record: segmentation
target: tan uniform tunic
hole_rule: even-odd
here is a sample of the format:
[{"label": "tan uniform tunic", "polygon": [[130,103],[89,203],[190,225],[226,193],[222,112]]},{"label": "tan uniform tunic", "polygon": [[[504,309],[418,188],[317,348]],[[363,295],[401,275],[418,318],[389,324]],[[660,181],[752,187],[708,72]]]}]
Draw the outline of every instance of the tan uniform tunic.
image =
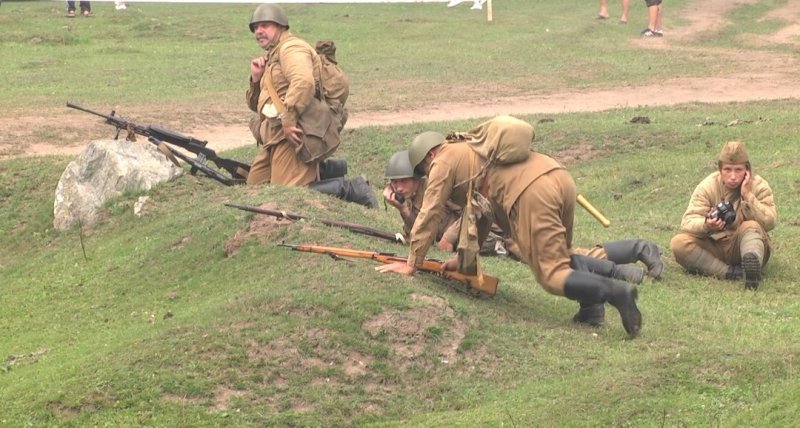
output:
[{"label": "tan uniform tunic", "polygon": [[555,160],[544,154],[532,152],[527,160],[513,165],[492,167],[486,177],[487,182],[484,187],[495,208],[495,220],[519,247],[519,256],[532,270],[538,283],[551,294],[562,295],[566,279],[572,271],[570,267],[570,250],[572,239],[576,194],[574,182],[570,174]]},{"label": "tan uniform tunic", "polygon": [[[485,178],[484,193],[493,204],[495,220],[500,227],[519,246],[519,256],[533,271],[537,280],[549,293],[563,295],[564,282],[572,271],[570,267],[570,251],[576,191],[571,175],[555,160],[543,154],[532,152],[528,160],[513,165],[491,167]],[[408,266],[418,266],[424,258],[432,242],[443,215],[445,203],[449,200],[462,208],[466,203],[468,185],[455,186],[470,177],[469,164],[472,150],[465,144],[456,143],[443,145],[432,162],[422,208],[412,229],[410,253],[407,262]],[[477,169],[483,166],[482,158],[475,156]],[[489,230],[484,230],[479,235],[486,237]]]},{"label": "tan uniform tunic", "polygon": [[[318,165],[308,165],[298,160],[295,153],[295,145],[285,138],[282,125],[297,126],[298,117],[308,106],[315,94],[320,61],[311,45],[287,32],[281,34],[278,40],[266,50],[267,67],[260,82],[251,82],[246,95],[248,107],[262,116],[260,134],[263,144],[251,167],[247,184],[267,184],[308,185],[317,179]],[[271,110],[264,107],[272,104],[266,82],[270,78],[277,93],[286,107],[286,112],[274,117],[266,117],[263,112]]]},{"label": "tan uniform tunic", "polygon": [[[697,245],[710,252],[717,258],[730,265],[737,265],[741,263],[741,255],[739,249],[740,236],[743,231],[756,228],[760,231],[764,240],[765,253],[763,262],[765,265],[771,250],[771,242],[767,233],[775,227],[777,220],[777,214],[772,191],[767,181],[754,173],[751,180],[751,192],[743,199],[739,190],[730,190],[724,184],[718,171],[707,176],[695,189],[681,221],[681,233],[672,238],[671,247],[677,261],[683,265],[693,246]],[[705,222],[706,216],[717,203],[730,200],[736,212],[736,220],[732,225],[721,231],[709,230]]]},{"label": "tan uniform tunic", "polygon": [[448,200],[460,208],[465,207],[468,189],[467,184],[455,187],[469,178],[470,168],[470,158],[474,155],[476,172],[482,167],[483,162],[479,156],[475,155],[467,144],[459,143],[442,145],[432,162],[423,199],[422,207],[411,231],[410,251],[407,262],[409,266],[417,267],[422,263],[445,218],[446,210],[446,204]]},{"label": "tan uniform tunic", "polygon": [[[458,221],[460,217],[460,208],[449,201],[445,204],[443,219],[438,228],[435,238],[437,242],[444,237],[451,243],[455,243],[458,239]],[[403,233],[408,241],[410,239],[413,226],[422,207],[424,199],[424,194],[427,187],[427,180],[424,178],[420,179],[418,188],[412,196],[405,202],[409,209],[409,215],[404,221]]]}]

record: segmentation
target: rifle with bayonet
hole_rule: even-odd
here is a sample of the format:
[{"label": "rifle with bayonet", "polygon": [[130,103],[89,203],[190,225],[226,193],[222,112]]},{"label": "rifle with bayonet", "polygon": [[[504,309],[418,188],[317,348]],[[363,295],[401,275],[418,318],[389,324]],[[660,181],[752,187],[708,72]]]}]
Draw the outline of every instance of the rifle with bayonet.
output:
[{"label": "rifle with bayonet", "polygon": [[[458,282],[463,288],[458,289],[474,296],[495,296],[499,278],[482,272],[477,275],[468,275],[453,271],[443,271],[443,262],[438,260],[426,258],[418,270]],[[281,243],[279,246],[287,247],[297,251],[325,254],[335,258],[350,257],[371,259],[387,264],[397,262],[406,262],[406,257],[399,256],[393,253],[354,250],[345,248]]]},{"label": "rifle with bayonet", "polygon": [[[136,134],[146,137],[152,137],[159,141],[175,145],[195,154],[197,158],[187,162],[192,166],[190,173],[195,174],[198,170],[215,179],[227,185],[244,183],[250,170],[250,165],[239,161],[219,157],[214,150],[207,147],[208,142],[184,135],[174,131],[154,125],[142,125],[115,115],[115,110],[108,115],[82,107],[68,101],[65,106],[104,118],[106,122],[116,128],[115,140],[119,138],[120,131],[125,130],[127,134],[126,139],[134,142]],[[209,160],[229,173],[232,177],[228,178],[219,173],[212,175],[205,173],[209,170],[214,171],[206,164]],[[224,181],[216,177],[224,177]]]},{"label": "rifle with bayonet", "polygon": [[[406,244],[405,240],[402,234],[383,231],[366,226],[352,223],[333,220],[321,219],[319,221],[327,226],[345,228],[355,233],[362,234],[387,240],[392,242]],[[279,218],[283,218],[291,220],[297,220],[310,219],[308,217],[298,214],[283,211],[267,209],[253,206],[244,205],[229,203],[223,205],[230,207],[250,212],[267,215]]]}]

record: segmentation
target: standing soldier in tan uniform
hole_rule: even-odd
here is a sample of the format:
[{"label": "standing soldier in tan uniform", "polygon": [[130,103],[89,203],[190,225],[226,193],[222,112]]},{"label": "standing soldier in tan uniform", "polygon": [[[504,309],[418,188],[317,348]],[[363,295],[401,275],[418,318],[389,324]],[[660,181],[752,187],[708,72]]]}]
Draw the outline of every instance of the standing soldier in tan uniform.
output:
[{"label": "standing soldier in tan uniform", "polygon": [[[299,118],[310,104],[320,88],[321,61],[315,50],[307,42],[291,34],[287,16],[281,7],[275,4],[262,4],[254,11],[249,27],[266,54],[252,60],[250,83],[246,96],[248,105],[257,115],[250,127],[261,148],[253,162],[247,178],[247,185],[260,184],[309,185],[312,189],[372,208],[378,207],[375,195],[364,176],[349,180],[339,177],[320,180],[319,163],[305,163],[298,158],[296,150],[302,145],[303,131],[298,124]],[[284,112],[279,112],[270,95],[270,82],[285,108]]]},{"label": "standing soldier in tan uniform", "polygon": [[770,258],[771,245],[768,233],[776,226],[777,214],[772,191],[767,181],[753,172],[745,146],[739,141],[729,141],[724,146],[718,159],[718,171],[707,176],[695,189],[682,219],[681,232],[671,240],[671,249],[678,263],[691,273],[706,275],[729,280],[744,280],[746,289],[756,289],[761,279],[762,269]]},{"label": "standing soldier in tan uniform", "polygon": [[[531,152],[526,160],[508,165],[488,165],[477,187],[492,204],[494,220],[519,247],[521,259],[532,269],[538,283],[547,291],[580,302],[582,310],[591,310],[608,302],[619,311],[625,331],[631,336],[638,334],[641,326],[641,315],[636,305],[637,290],[632,284],[591,273],[584,262],[585,256],[571,256],[572,228],[576,195],[574,183],[570,174],[555,160],[541,153]],[[375,269],[381,272],[396,272],[412,276],[432,245],[435,232],[441,222],[444,203],[449,199],[463,208],[467,199],[467,183],[472,177],[470,171],[481,171],[486,165],[486,160],[479,156],[465,143],[442,144],[417,138],[409,149],[411,164],[427,173],[428,181],[422,208],[412,230],[408,262],[383,265]],[[530,144],[533,138],[533,127],[523,121],[502,115],[482,124],[469,133],[494,142],[507,139]],[[487,225],[479,223],[479,242],[487,235]],[[456,264],[451,260],[446,264],[452,269]],[[471,168],[470,162],[478,163]]]}]

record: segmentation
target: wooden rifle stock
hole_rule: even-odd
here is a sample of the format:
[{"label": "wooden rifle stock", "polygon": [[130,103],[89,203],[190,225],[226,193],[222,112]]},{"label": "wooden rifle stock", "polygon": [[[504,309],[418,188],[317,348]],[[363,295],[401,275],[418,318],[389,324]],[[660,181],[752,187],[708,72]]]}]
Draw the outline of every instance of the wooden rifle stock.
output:
[{"label": "wooden rifle stock", "polygon": [[[423,264],[417,268],[421,271],[438,275],[447,279],[461,282],[470,294],[483,294],[489,296],[495,296],[500,278],[482,272],[478,275],[467,275],[454,271],[442,271],[443,262],[438,260],[425,258]],[[282,243],[278,246],[288,247],[296,251],[309,252],[333,256],[371,259],[386,264],[397,262],[406,262],[406,257],[399,256],[393,253],[388,253],[357,250],[342,248],[301,244],[290,244]]]}]

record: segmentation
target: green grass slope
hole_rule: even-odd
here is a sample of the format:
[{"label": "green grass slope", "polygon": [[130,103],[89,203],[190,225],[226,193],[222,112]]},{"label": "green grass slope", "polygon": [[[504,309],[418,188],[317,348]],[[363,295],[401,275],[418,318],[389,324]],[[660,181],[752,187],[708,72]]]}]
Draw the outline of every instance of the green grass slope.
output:
[{"label": "green grass slope", "polygon": [[[746,293],[740,284],[686,275],[664,251],[668,266],[664,280],[639,286],[644,325],[641,337],[627,342],[615,311],[609,307],[606,326],[593,330],[569,322],[577,304],[545,294],[524,265],[506,259],[484,258],[484,268],[502,278],[497,297],[479,300],[449,288],[445,281],[422,275],[412,278],[378,274],[369,260],[338,261],[277,246],[279,242],[309,243],[405,253],[405,248],[313,222],[279,222],[224,207],[223,202],[263,203],[320,218],[354,221],[386,230],[400,229],[394,211],[368,210],[298,188],[228,188],[188,175],[147,192],[152,204],[143,217],[134,217],[131,207],[140,194],[124,195],[105,206],[105,219],[93,229],[53,232],[51,213],[54,187],[69,158],[54,157],[3,161],[0,177],[5,184],[0,220],[6,238],[0,254],[3,282],[0,342],[5,361],[0,370],[4,425],[291,426],[393,425],[430,426],[561,426],[792,425],[798,386],[796,331],[800,328],[796,265],[798,216],[796,167],[800,152],[785,136],[797,134],[797,105],[777,102],[561,115],[537,125],[538,149],[566,161],[583,193],[613,221],[605,230],[583,211],[576,212],[576,244],[585,245],[627,237],[647,237],[667,248],[694,184],[711,171],[722,141],[740,139],[748,143],[755,169],[773,184],[781,222],[773,234],[776,249],[760,290]],[[343,155],[371,176],[379,178],[385,158],[421,129],[413,126],[349,131]],[[724,124],[737,117],[743,124],[696,126],[709,116]],[[651,125],[629,124],[624,118],[649,115]],[[248,158],[251,148],[225,154]],[[460,128],[460,123],[443,124],[436,129]]]}]

